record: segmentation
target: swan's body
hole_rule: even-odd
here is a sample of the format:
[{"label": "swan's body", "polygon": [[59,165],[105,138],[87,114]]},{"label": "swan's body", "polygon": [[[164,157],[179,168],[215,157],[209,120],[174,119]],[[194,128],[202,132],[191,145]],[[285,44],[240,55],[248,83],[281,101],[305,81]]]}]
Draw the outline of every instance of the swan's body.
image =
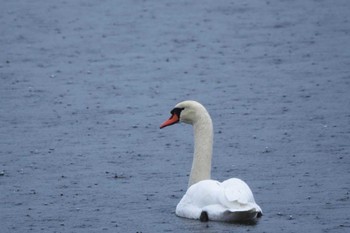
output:
[{"label": "swan's body", "polygon": [[255,202],[252,192],[246,183],[240,179],[234,178],[229,179],[221,183],[211,179],[211,162],[213,142],[213,128],[210,116],[206,109],[199,103],[195,101],[183,101],[175,106],[171,112],[172,116],[160,126],[162,128],[180,122],[184,122],[193,125],[195,141],[193,162],[187,191],[179,203],[176,208],[176,214],[181,217],[195,219],[199,219],[202,221],[206,221],[210,220],[235,222],[240,221],[251,221],[262,215],[262,210]]}]

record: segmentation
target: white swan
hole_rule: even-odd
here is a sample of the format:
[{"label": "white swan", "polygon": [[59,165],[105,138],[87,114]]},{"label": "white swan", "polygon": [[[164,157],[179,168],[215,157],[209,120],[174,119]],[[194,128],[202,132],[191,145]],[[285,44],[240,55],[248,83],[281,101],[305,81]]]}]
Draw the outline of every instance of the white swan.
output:
[{"label": "white swan", "polygon": [[159,127],[163,128],[179,122],[183,122],[193,125],[194,131],[194,156],[189,180],[188,189],[186,193],[176,207],[176,215],[182,217],[204,221],[212,220],[217,221],[226,221],[231,222],[250,221],[262,216],[262,210],[255,202],[252,192],[246,183],[240,179],[234,178],[229,179],[221,183],[211,179],[211,163],[213,139],[213,129],[211,117],[205,108],[199,103],[195,101],[184,101],[177,104],[171,112],[172,116]]}]

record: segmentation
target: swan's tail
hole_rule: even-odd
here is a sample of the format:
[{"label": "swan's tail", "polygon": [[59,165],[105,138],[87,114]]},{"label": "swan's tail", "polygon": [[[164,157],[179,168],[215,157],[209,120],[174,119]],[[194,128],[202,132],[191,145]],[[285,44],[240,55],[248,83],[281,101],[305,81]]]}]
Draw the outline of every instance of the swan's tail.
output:
[{"label": "swan's tail", "polygon": [[224,221],[231,222],[248,222],[255,221],[262,216],[262,212],[261,211],[257,211],[254,207],[253,209],[242,211],[232,211],[228,210],[224,212],[223,217],[224,215]]},{"label": "swan's tail", "polygon": [[220,205],[209,205],[211,206],[207,206],[201,211],[202,213],[200,217],[198,213],[198,218],[202,220],[202,219],[205,220],[205,214],[207,215],[207,219],[210,220],[219,221],[243,223],[245,222],[249,223],[255,221],[262,216],[262,212],[259,206],[258,205],[252,206],[248,206],[244,208],[242,206],[240,209],[234,208],[230,209],[226,209]]}]

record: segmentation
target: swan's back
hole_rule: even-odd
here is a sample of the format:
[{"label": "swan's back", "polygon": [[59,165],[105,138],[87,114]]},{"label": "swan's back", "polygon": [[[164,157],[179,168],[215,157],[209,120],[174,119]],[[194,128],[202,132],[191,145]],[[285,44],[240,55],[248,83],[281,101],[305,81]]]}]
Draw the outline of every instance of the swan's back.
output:
[{"label": "swan's back", "polygon": [[226,221],[230,222],[247,221],[253,220],[257,217],[261,215],[261,209],[255,202],[252,192],[246,183],[241,180],[236,178],[232,178],[221,183],[214,180],[205,180],[192,185],[188,190],[176,208],[176,212],[177,216],[195,219],[199,219],[203,218],[203,214],[207,215],[205,220]]}]

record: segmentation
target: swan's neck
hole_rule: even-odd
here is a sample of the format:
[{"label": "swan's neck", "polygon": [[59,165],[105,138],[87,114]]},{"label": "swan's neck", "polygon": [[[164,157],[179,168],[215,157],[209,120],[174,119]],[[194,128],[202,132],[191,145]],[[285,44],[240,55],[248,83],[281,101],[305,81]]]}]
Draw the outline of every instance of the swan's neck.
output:
[{"label": "swan's neck", "polygon": [[193,125],[194,131],[194,153],[192,167],[188,187],[202,180],[211,179],[211,165],[213,142],[213,129],[212,120],[207,112],[200,117]]}]

